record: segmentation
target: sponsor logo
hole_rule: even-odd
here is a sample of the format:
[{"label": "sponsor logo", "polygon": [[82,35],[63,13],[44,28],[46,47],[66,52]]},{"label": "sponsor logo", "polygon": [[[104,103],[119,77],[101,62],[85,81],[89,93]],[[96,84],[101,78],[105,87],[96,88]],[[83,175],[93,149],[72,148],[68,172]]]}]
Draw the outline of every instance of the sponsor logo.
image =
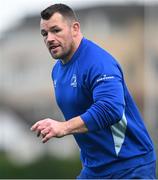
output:
[{"label": "sponsor logo", "polygon": [[100,75],[102,76],[98,78],[97,81],[98,82],[107,80],[114,79],[114,76]]}]

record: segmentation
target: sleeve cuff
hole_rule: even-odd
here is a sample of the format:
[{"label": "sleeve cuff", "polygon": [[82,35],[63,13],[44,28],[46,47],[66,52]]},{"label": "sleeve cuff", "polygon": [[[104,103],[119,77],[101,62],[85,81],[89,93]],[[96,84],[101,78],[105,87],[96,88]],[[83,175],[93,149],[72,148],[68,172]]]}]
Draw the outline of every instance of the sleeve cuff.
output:
[{"label": "sleeve cuff", "polygon": [[99,130],[99,125],[98,127],[97,123],[91,114],[87,111],[88,112],[83,113],[85,114],[80,115],[81,118],[84,122],[89,131],[94,131]]}]

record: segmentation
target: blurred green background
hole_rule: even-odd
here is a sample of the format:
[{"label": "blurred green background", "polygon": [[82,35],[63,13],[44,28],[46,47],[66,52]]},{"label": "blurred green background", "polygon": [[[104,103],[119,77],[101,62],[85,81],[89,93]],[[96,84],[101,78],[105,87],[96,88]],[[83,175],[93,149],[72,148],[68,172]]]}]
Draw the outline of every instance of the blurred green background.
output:
[{"label": "blurred green background", "polygon": [[[38,1],[38,6],[37,10],[37,1],[32,0],[22,1],[15,0],[11,1],[6,0],[4,1],[0,0],[0,3],[4,5],[0,7],[0,16],[2,24],[1,28],[4,27],[3,32],[0,28],[0,178],[16,179],[47,178],[55,179],[74,178],[80,173],[81,165],[79,158],[79,150],[72,136],[68,136],[63,138],[50,140],[47,144],[42,144],[38,138],[29,130],[32,124],[41,119],[49,117],[61,121],[65,120],[57,106],[53,92],[51,76],[51,70],[54,63],[47,50],[40,35],[39,25],[40,19],[39,12],[53,2],[51,1]],[[147,127],[155,145],[156,152],[158,153],[158,143],[157,139],[158,135],[158,86],[157,82],[158,68],[158,5],[158,1],[147,0],[145,1],[128,0],[124,1],[107,1],[89,1],[85,2],[77,0],[75,1],[52,1],[55,2],[66,2],[75,9],[81,24],[82,31],[85,37],[94,41],[111,53],[120,63],[124,71],[126,81],[131,92],[144,118]],[[14,16],[15,11],[19,16]]]},{"label": "blurred green background", "polygon": [[0,156],[0,176],[1,178],[10,179],[24,179],[22,178],[29,179],[73,179],[79,174],[81,167],[81,165],[79,159],[68,159],[66,160],[62,159],[58,159],[54,157],[44,156],[39,159],[35,162],[28,165],[18,166],[14,164],[13,164],[9,161],[8,160],[5,154],[2,153]]}]

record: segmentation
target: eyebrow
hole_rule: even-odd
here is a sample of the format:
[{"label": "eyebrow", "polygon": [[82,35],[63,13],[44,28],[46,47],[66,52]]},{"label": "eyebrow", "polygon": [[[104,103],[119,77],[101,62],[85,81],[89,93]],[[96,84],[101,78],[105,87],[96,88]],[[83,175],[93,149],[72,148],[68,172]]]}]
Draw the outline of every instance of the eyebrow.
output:
[{"label": "eyebrow", "polygon": [[[60,28],[56,25],[53,26],[48,29],[51,30],[56,28]],[[46,31],[46,30],[42,28],[41,31]]]},{"label": "eyebrow", "polygon": [[56,28],[60,28],[56,25],[53,26],[49,28],[51,30]]}]

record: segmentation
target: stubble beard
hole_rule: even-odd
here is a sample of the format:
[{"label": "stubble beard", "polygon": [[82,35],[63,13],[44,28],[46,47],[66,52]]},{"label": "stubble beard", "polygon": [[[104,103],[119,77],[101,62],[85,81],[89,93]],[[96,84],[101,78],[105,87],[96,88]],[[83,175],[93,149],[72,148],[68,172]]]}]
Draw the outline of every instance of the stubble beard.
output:
[{"label": "stubble beard", "polygon": [[52,54],[51,52],[51,56],[56,60],[60,59],[61,61],[66,63],[71,59],[72,55],[72,48],[71,46],[68,50],[62,53],[58,54]]}]

